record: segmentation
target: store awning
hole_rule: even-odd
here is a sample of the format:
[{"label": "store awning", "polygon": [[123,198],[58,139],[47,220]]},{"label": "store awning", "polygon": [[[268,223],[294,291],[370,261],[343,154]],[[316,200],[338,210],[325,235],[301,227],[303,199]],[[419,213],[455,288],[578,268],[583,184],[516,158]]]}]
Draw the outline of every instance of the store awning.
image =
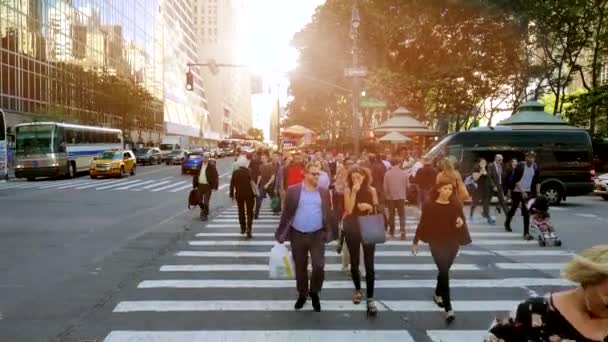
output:
[{"label": "store awning", "polygon": [[440,134],[430,129],[424,124],[414,118],[411,111],[404,107],[400,107],[395,111],[393,112],[393,116],[374,129],[374,133],[379,136],[394,132],[400,133],[401,135],[408,136],[436,136]]},{"label": "store awning", "polygon": [[397,132],[391,132],[379,139],[377,140],[380,142],[403,143],[411,141],[411,139]]}]

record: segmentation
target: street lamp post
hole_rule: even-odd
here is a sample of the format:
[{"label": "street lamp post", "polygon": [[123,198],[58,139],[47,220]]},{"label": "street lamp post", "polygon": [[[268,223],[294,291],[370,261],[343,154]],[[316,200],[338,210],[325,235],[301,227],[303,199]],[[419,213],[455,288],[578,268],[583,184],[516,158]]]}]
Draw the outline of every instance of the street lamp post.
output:
[{"label": "street lamp post", "polygon": [[[358,104],[359,98],[359,81],[358,77],[353,77],[352,103],[353,119],[353,135],[354,153],[358,154],[360,149],[359,142],[360,135],[359,130]],[[358,67],[358,30],[361,23],[358,5],[358,0],[355,0],[352,11],[351,22],[352,38],[353,42],[352,57],[352,67],[355,71]]]}]

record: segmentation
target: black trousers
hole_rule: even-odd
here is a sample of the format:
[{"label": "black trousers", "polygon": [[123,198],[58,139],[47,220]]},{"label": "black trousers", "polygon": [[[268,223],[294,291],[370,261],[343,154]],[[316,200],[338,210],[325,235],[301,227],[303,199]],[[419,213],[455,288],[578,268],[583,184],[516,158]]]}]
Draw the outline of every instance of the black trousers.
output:
[{"label": "black trousers", "polygon": [[401,199],[397,200],[387,200],[386,201],[389,212],[388,222],[389,228],[389,234],[394,234],[395,230],[395,212],[396,210],[399,217],[400,227],[400,232],[405,233],[406,220],[405,213],[405,200]]},{"label": "black trousers", "polygon": [[[290,235],[291,248],[295,266],[297,290],[300,296],[304,297],[308,297],[309,293],[319,294],[322,288],[324,277],[325,255],[325,248],[324,231],[321,229],[312,233],[301,233],[291,226]],[[309,287],[308,270],[308,259],[309,253],[311,258],[312,270]]]},{"label": "black trousers", "polygon": [[[529,235],[530,217],[529,211],[527,207],[527,200],[524,200],[521,192],[512,191],[511,194],[512,204],[510,209],[506,217],[505,225],[510,227],[511,221],[518,207],[521,207],[521,212],[523,219],[524,226],[523,229],[523,235]],[[530,199],[530,193],[526,193],[528,194],[527,198]]]},{"label": "black trousers", "polygon": [[498,197],[497,209],[501,208],[504,214],[505,212],[505,216],[508,211],[507,204],[506,206],[505,192],[501,185],[497,185],[497,191],[492,193]]},{"label": "black trousers", "polygon": [[483,218],[490,218],[489,210],[492,191],[491,193],[491,189],[487,186],[480,186],[472,192],[472,201],[470,211],[470,216],[473,216],[475,209],[477,205],[481,204],[483,209],[482,214]]},{"label": "black trousers", "polygon": [[238,208],[239,218],[239,222],[242,232],[252,232],[252,226],[254,212],[255,197],[244,199],[236,199],[237,204]]},{"label": "black trousers", "polygon": [[333,191],[332,194],[332,204],[334,213],[335,213],[338,220],[341,222],[344,211],[344,194]]},{"label": "black trousers", "polygon": [[354,285],[357,290],[361,290],[361,279],[359,267],[360,259],[360,246],[362,246],[363,252],[364,263],[366,274],[366,293],[368,298],[374,298],[375,276],[375,269],[374,265],[375,261],[375,245],[362,243],[362,241],[360,229],[355,217],[349,217],[344,223],[344,232],[346,241],[350,256],[350,263],[351,275]]},{"label": "black trousers", "polygon": [[450,245],[438,245],[430,243],[430,250],[434,261],[438,269],[437,284],[436,283],[435,295],[441,297],[443,302],[445,311],[449,311],[452,310],[449,281],[449,273],[450,269],[453,264],[459,249],[459,245],[448,246]]},{"label": "black trousers", "polygon": [[199,184],[198,188],[201,195],[201,202],[199,205],[201,210],[200,212],[200,216],[202,217],[206,217],[209,215],[210,199],[212,194],[212,190],[210,186],[207,184]]}]

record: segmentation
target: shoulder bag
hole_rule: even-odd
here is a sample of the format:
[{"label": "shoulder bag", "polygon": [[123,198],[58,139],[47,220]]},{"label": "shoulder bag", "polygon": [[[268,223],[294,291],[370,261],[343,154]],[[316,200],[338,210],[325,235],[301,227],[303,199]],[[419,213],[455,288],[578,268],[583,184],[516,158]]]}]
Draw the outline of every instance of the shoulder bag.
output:
[{"label": "shoulder bag", "polygon": [[386,242],[385,223],[385,219],[383,214],[378,212],[377,206],[375,208],[374,214],[370,215],[363,215],[357,217],[357,221],[361,233],[362,241],[366,244],[381,244]]}]

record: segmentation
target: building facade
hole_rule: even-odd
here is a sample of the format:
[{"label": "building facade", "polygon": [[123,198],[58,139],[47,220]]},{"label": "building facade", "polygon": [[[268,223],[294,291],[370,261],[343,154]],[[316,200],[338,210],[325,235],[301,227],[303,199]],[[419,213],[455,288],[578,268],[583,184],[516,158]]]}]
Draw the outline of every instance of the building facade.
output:
[{"label": "building facade", "polygon": [[[220,68],[219,73],[215,75],[207,68],[201,69],[209,107],[209,124],[214,132],[219,132],[223,139],[234,134],[245,134],[252,125],[251,84],[251,77],[248,68]],[[219,63],[240,64],[240,59],[238,54],[240,37],[239,30],[239,18],[244,8],[242,0],[194,0],[195,28],[201,61],[205,62],[212,59]]]},{"label": "building facade", "polygon": [[125,140],[142,143],[154,143],[160,141],[163,130],[163,117],[162,98],[163,94],[162,65],[157,59],[157,18],[161,0],[16,0],[12,1],[0,1],[0,36],[1,40],[0,71],[0,107],[8,113],[9,126],[26,121],[47,120],[64,121],[120,128],[125,131]]}]

